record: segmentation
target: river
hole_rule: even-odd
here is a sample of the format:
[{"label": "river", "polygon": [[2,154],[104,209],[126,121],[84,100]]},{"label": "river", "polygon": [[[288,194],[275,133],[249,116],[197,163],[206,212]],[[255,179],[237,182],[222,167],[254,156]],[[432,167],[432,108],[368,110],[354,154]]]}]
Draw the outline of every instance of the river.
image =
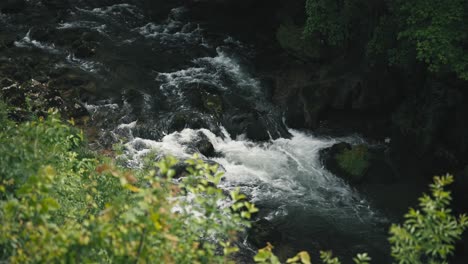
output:
[{"label": "river", "polygon": [[389,247],[386,239],[389,220],[368,198],[325,169],[319,157],[319,151],[338,142],[365,143],[363,139],[355,135],[338,138],[314,135],[311,131],[297,131],[286,127],[282,114],[270,101],[267,86],[256,74],[252,61],[255,49],[229,35],[210,32],[199,22],[191,22],[188,7],[167,4],[161,12],[165,14],[157,20],[149,16],[145,5],[138,1],[70,1],[71,5],[63,10],[62,20],[32,19],[19,22],[13,17],[1,16],[2,25],[24,35],[14,43],[19,50],[45,54],[53,60],[53,69],[73,69],[94,82],[93,96],[81,98],[80,102],[86,106],[92,117],[90,124],[99,131],[99,144],[106,146],[121,142],[125,153],[121,157],[129,167],[138,167],[146,154],[155,151],[159,156],[172,155],[184,160],[199,150],[191,143],[198,141],[209,141],[214,149],[214,154],[200,157],[219,164],[226,171],[221,187],[228,190],[238,187],[262,210],[255,220],[259,229],[266,230],[266,234],[252,233],[246,237],[243,249],[248,257],[264,239],[274,243],[280,256],[291,255],[300,250],[308,250],[317,257],[318,250],[331,250],[337,255],[347,259],[359,252],[369,252],[377,263],[388,262]]}]

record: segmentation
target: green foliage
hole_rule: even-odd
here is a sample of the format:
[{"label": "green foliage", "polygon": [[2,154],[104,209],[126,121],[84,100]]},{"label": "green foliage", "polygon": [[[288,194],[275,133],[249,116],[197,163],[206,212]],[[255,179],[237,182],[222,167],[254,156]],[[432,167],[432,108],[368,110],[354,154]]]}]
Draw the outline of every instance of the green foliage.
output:
[{"label": "green foliage", "polygon": [[321,251],[320,253],[320,257],[324,264],[341,264],[340,260],[336,257],[333,257],[332,252],[328,251]]},{"label": "green foliage", "polygon": [[273,251],[273,247],[272,245],[268,243],[266,247],[262,249],[260,249],[254,259],[255,262],[261,264],[279,264],[281,263],[276,255],[274,255]]},{"label": "green foliage", "polygon": [[208,263],[224,263],[229,261],[229,256],[238,250],[233,244],[237,234],[249,225],[248,218],[259,209],[245,201],[238,191],[232,193],[232,206],[220,208],[219,204],[227,198],[217,186],[222,176],[215,166],[211,166],[195,158],[188,161],[189,175],[179,184],[174,184],[171,178],[176,173],[171,168],[177,161],[173,158],[167,158],[155,164],[153,171],[146,170],[137,172],[123,169],[99,157],[83,156],[81,134],[76,130],[61,122],[56,115],[52,114],[48,118],[20,124],[1,123],[7,127],[0,133],[0,161],[2,166],[0,188],[1,197],[0,204],[0,261],[11,263]]},{"label": "green foliage", "polygon": [[299,58],[305,57],[313,59],[319,58],[320,47],[317,40],[314,40],[309,37],[305,37],[303,33],[304,29],[295,25],[291,22],[287,22],[282,24],[281,24],[277,31],[276,37],[281,47],[293,55]]},{"label": "green foliage", "polygon": [[390,229],[390,236],[389,240],[392,245],[392,255],[398,263],[402,264],[409,263],[413,264],[424,263],[448,263],[447,258],[453,254],[455,242],[460,239],[463,232],[468,226],[468,216],[462,215],[457,218],[451,214],[449,207],[451,200],[451,193],[443,188],[453,182],[453,176],[448,175],[440,177],[434,177],[434,183],[430,185],[431,195],[424,194],[420,199],[419,210],[411,208],[405,216],[405,222],[401,225],[393,225]]},{"label": "green foliage", "polygon": [[348,37],[348,32],[346,28],[346,18],[342,14],[342,8],[343,6],[341,1],[313,0],[306,0],[306,7],[307,19],[304,31],[305,35],[312,35],[316,33],[319,33],[325,42],[333,46],[342,46]]},{"label": "green foliage", "polygon": [[415,46],[417,59],[426,63],[431,71],[438,72],[447,69],[454,72],[462,79],[468,80],[468,51],[466,45],[468,42],[468,27],[466,22],[468,9],[467,1],[461,0],[445,1],[431,0],[419,0],[403,1],[396,1],[395,14],[396,19],[400,22],[401,27],[397,37],[401,41],[409,41]]},{"label": "green foliage", "polygon": [[2,158],[0,160],[0,180],[14,180],[20,184],[24,182],[28,176],[34,174],[41,165],[55,164],[61,168],[68,165],[59,161],[69,158],[72,152],[69,152],[78,146],[82,140],[82,134],[77,130],[61,122],[56,112],[50,111],[49,113],[50,117],[46,119],[43,118],[20,125],[16,125],[6,119],[0,120],[2,129],[0,136],[0,154]]},{"label": "green foliage", "polygon": [[336,158],[340,167],[345,171],[351,175],[358,177],[363,175],[367,169],[369,165],[369,157],[368,148],[364,145],[356,145],[350,149],[346,149],[336,155]]},{"label": "green foliage", "polygon": [[354,263],[359,264],[369,264],[371,261],[372,260],[370,256],[369,257],[367,253],[363,253],[361,254],[357,254],[355,258],[353,258]]},{"label": "green foliage", "polygon": [[[281,263],[277,256],[273,252],[273,246],[268,243],[266,247],[262,249],[260,249],[254,259],[255,262],[261,264],[279,264]],[[311,264],[311,259],[309,254],[306,251],[302,251],[292,258],[287,259],[286,264]],[[336,257],[334,257],[331,251],[320,251],[320,258],[323,264],[341,264],[341,261]],[[357,254],[353,261],[356,264],[370,264],[371,259],[366,253],[361,254]]]},{"label": "green foliage", "polygon": [[384,1],[344,0],[337,1],[317,0],[306,0],[306,7],[307,19],[304,32],[305,36],[314,36],[318,34],[325,44],[346,50],[350,45],[359,50],[366,49],[366,53],[372,61],[376,59],[381,62],[385,62],[409,70],[416,65],[416,61],[424,62],[430,71],[438,73],[455,72],[460,79],[468,80],[468,25],[467,21],[468,5],[464,0],[443,1],[433,0],[408,0]]},{"label": "green foliage", "polygon": [[380,13],[381,5],[381,1],[349,0],[330,1],[326,0],[306,0],[306,9],[307,19],[305,24],[304,33],[305,36],[314,36],[318,35],[325,45],[343,48],[347,49],[351,44],[364,43],[369,39],[370,34],[369,29],[377,24],[378,14]]},{"label": "green foliage", "polygon": [[295,257],[288,259],[286,263],[297,264],[311,264],[311,260],[309,255],[307,252],[303,251],[300,251]]}]

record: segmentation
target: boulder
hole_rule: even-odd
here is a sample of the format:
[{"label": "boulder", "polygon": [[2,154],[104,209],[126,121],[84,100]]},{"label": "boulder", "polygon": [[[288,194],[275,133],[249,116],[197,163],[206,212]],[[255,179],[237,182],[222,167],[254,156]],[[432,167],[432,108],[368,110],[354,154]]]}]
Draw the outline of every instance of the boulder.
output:
[{"label": "boulder", "polygon": [[387,154],[387,146],[369,146],[361,144],[352,146],[351,144],[342,142],[335,144],[329,148],[320,151],[320,157],[326,169],[327,169],[335,175],[342,178],[349,183],[353,185],[370,184],[385,184],[395,182],[398,178],[394,168]]},{"label": "boulder", "polygon": [[212,157],[216,155],[216,153],[213,145],[205,134],[201,132],[197,132],[197,137],[194,142],[192,142],[194,148],[200,153],[206,157]]}]

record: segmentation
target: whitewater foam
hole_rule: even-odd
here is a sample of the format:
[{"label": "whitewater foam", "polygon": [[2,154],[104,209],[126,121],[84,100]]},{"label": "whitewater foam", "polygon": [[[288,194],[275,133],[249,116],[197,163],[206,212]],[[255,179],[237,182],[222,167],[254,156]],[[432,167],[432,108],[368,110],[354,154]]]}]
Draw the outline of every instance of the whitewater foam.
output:
[{"label": "whitewater foam", "polygon": [[213,86],[223,90],[227,90],[237,88],[242,89],[243,92],[255,95],[259,93],[260,82],[248,74],[237,61],[219,48],[217,50],[217,56],[213,57],[204,57],[193,60],[195,66],[172,72],[165,72],[158,73],[156,80],[162,83],[161,88],[166,95],[177,95],[182,96],[182,90],[189,84],[205,84]]},{"label": "whitewater foam", "polygon": [[140,167],[145,156],[149,153],[156,153],[158,157],[172,155],[184,161],[192,156],[188,145],[199,137],[199,133],[203,133],[209,140],[220,157],[209,159],[221,165],[225,171],[224,178],[221,184],[222,189],[231,190],[238,187],[251,198],[254,203],[267,204],[276,209],[269,213],[268,218],[284,216],[288,214],[288,206],[307,208],[327,217],[342,218],[346,219],[355,217],[356,221],[364,222],[375,217],[375,213],[371,210],[369,204],[356,192],[342,180],[324,169],[319,157],[319,151],[343,140],[350,142],[351,138],[335,139],[318,138],[290,129],[292,136],[289,140],[283,138],[264,143],[257,143],[246,140],[233,139],[229,136],[222,138],[205,129],[195,130],[189,128],[166,136],[160,141],[156,141],[139,138],[132,138],[125,146],[124,160],[134,167]]},{"label": "whitewater foam", "polygon": [[31,35],[31,30],[29,30],[25,36],[21,40],[13,42],[16,47],[25,48],[32,48],[32,47],[40,49],[52,54],[59,54],[62,52],[58,49],[57,49],[53,43],[51,44],[45,43],[32,39],[30,33]]}]

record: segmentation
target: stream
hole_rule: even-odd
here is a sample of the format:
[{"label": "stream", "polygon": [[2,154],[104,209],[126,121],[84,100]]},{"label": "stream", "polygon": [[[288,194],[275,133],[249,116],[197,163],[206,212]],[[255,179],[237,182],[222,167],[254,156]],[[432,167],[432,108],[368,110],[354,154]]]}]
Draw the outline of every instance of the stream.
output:
[{"label": "stream", "polygon": [[[325,169],[319,157],[319,151],[339,142],[366,143],[357,134],[339,138],[314,135],[311,131],[290,130],[285,124],[282,114],[271,102],[267,85],[257,76],[252,63],[255,48],[230,36],[207,31],[202,23],[190,21],[189,8],[171,3],[161,9],[162,16],[156,19],[149,15],[142,1],[75,1],[62,10],[62,18],[59,22],[40,17],[22,18],[4,15],[0,16],[0,25],[6,30],[21,32],[23,37],[13,43],[18,51],[47,55],[54,71],[72,70],[79,75],[92,80],[95,85],[89,88],[93,95],[79,99],[91,114],[90,125],[98,131],[98,142],[104,147],[121,142],[124,150],[123,158],[128,166],[137,168],[147,153],[156,152],[159,156],[173,155],[180,159],[190,158],[194,153],[200,153],[203,159],[220,164],[226,173],[220,187],[228,191],[238,187],[262,210],[255,219],[258,231],[247,234],[242,249],[246,259],[264,243],[268,241],[275,245],[279,257],[292,256],[299,250],[308,250],[317,258],[318,250],[331,250],[347,264],[356,253],[369,252],[376,264],[388,262],[389,245],[387,241],[388,219],[368,198]],[[213,149],[209,154],[196,148],[192,142],[201,142],[212,145]]]}]

